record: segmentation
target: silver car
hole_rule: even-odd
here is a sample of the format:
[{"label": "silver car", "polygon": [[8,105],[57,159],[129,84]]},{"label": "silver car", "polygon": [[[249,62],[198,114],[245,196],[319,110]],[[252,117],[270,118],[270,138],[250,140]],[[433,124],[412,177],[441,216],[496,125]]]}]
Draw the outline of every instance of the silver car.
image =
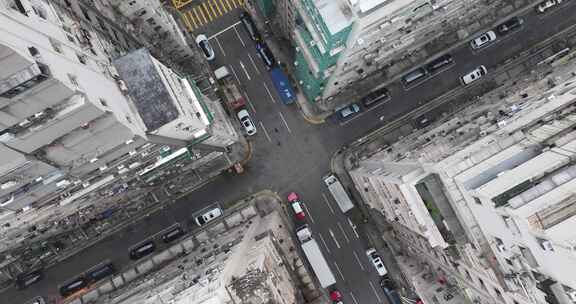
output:
[{"label": "silver car", "polygon": [[198,226],[201,226],[223,215],[223,211],[220,207],[215,207],[195,218],[195,221]]},{"label": "silver car", "polygon": [[471,41],[471,47],[474,49],[478,49],[484,47],[488,45],[492,42],[496,40],[497,37],[494,31],[488,31],[479,36]]},{"label": "silver car", "polygon": [[464,85],[467,85],[479,79],[485,75],[487,74],[487,69],[482,65],[465,75],[461,77],[461,80]]}]

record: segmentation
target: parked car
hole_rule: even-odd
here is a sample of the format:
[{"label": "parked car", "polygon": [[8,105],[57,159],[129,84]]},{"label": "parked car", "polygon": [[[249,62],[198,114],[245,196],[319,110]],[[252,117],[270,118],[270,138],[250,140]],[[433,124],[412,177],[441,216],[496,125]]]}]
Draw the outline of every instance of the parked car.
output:
[{"label": "parked car", "polygon": [[354,103],[351,104],[339,110],[338,111],[338,115],[341,120],[345,120],[349,119],[353,116],[360,112],[361,110],[358,104]]},{"label": "parked car", "polygon": [[129,257],[133,260],[137,260],[154,252],[156,248],[154,241],[149,240],[132,248],[129,253]]},{"label": "parked car", "polygon": [[539,13],[544,13],[551,8],[560,4],[561,2],[562,4],[562,0],[548,0],[538,4],[536,7],[536,11]]},{"label": "parked car", "polygon": [[164,243],[169,243],[179,238],[185,234],[184,230],[179,226],[177,226],[173,228],[166,232],[162,235],[162,239]]},{"label": "parked car", "polygon": [[487,46],[491,43],[496,40],[497,37],[494,31],[488,31],[479,36],[471,41],[471,47],[474,49],[479,49]]},{"label": "parked car", "polygon": [[274,56],[266,44],[262,42],[260,42],[256,44],[256,46],[257,52],[259,56],[264,62],[267,68],[268,69],[272,69],[276,64],[276,62]]},{"label": "parked car", "polygon": [[34,297],[33,299],[26,303],[29,304],[46,304],[46,302],[43,297],[39,296],[38,297]]},{"label": "parked car", "polygon": [[243,11],[240,15],[240,20],[252,40],[256,42],[261,41],[261,37],[255,24],[251,16],[245,11]]},{"label": "parked car", "polygon": [[496,32],[501,35],[505,35],[517,30],[520,29],[523,23],[523,19],[521,19],[517,17],[514,17],[502,23],[496,27]]},{"label": "parked car", "polygon": [[464,85],[467,85],[479,79],[484,76],[487,72],[486,68],[482,65],[465,75],[461,77],[461,80]]},{"label": "parked car", "polygon": [[402,83],[407,87],[413,83],[418,82],[416,81],[422,80],[428,75],[427,70],[423,68],[419,68],[410,72],[402,77]]},{"label": "parked car", "polygon": [[444,54],[446,55],[441,56],[427,64],[426,67],[429,73],[433,73],[437,71],[454,63],[454,61],[453,57],[449,54]]},{"label": "parked car", "polygon": [[61,296],[66,298],[67,297],[87,287],[89,283],[88,279],[83,276],[81,276],[59,287],[59,291]]},{"label": "parked car", "polygon": [[44,278],[42,269],[36,269],[34,270],[26,273],[22,273],[16,276],[16,284],[19,289],[24,289],[38,282]]},{"label": "parked car", "polygon": [[304,220],[305,216],[303,205],[299,197],[295,192],[291,192],[288,196],[288,201],[294,213],[296,218],[299,220]]},{"label": "parked car", "polygon": [[196,43],[197,45],[202,51],[207,60],[211,61],[215,58],[215,54],[213,49],[210,44],[208,39],[205,35],[201,34],[196,37]]},{"label": "parked car", "polygon": [[371,248],[366,251],[366,254],[374,266],[380,276],[383,276],[387,274],[387,270],[380,256],[379,256],[374,248]]},{"label": "parked car", "polygon": [[251,136],[257,133],[257,129],[252,121],[248,112],[246,109],[241,109],[237,114],[237,116],[246,132],[249,136]]},{"label": "parked car", "polygon": [[363,97],[361,99],[362,104],[366,107],[371,107],[385,100],[388,100],[390,97],[389,91],[385,88],[381,88],[369,93]]},{"label": "parked car", "polygon": [[196,224],[199,226],[201,226],[212,221],[221,216],[222,216],[223,212],[221,208],[217,207],[215,207],[205,212],[195,218]]},{"label": "parked car", "polygon": [[109,261],[105,261],[89,270],[86,274],[87,278],[93,283],[101,280],[115,273],[117,271],[116,270],[113,264]]}]

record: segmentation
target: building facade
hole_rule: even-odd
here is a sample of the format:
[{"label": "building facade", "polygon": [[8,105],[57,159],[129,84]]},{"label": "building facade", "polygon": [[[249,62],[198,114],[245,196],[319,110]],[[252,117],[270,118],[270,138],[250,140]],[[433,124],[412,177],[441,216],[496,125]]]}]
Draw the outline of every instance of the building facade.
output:
[{"label": "building facade", "polygon": [[392,226],[394,238],[403,249],[465,291],[471,302],[482,303],[575,303],[576,280],[573,271],[576,267],[573,226],[576,219],[573,185],[575,181],[574,164],[576,137],[573,127],[575,121],[574,110],[576,105],[574,75],[567,73],[566,79],[552,88],[544,80],[533,85],[529,98],[515,97],[504,102],[494,99],[487,103],[472,106],[427,129],[417,131],[368,158],[359,161],[358,167],[350,172],[357,188],[367,203],[382,214]]},{"label": "building facade", "polygon": [[[134,25],[126,16],[119,15],[112,4],[104,1],[59,1],[8,0],[0,2],[1,33],[0,111],[2,167],[0,174],[0,207],[2,220],[9,221],[20,213],[49,204],[66,205],[113,182],[117,177],[135,173],[155,158],[164,145],[183,147],[192,145],[222,151],[237,140],[237,134],[218,103],[208,99],[181,71],[166,65],[152,53],[143,48],[149,46],[150,32],[135,36]],[[169,15],[162,14],[172,27],[165,31],[169,37],[178,37],[175,48],[183,50],[184,40]],[[156,107],[151,106],[144,85],[153,86],[158,94]],[[143,81],[122,73],[128,71],[136,74],[149,73]],[[121,63],[138,57],[137,64],[129,70]],[[180,62],[190,55],[189,49],[181,53]],[[161,7],[155,6],[153,11],[158,12]],[[163,28],[155,32],[163,34]]]},{"label": "building facade", "polygon": [[[439,1],[415,0],[280,0],[277,4],[280,17],[278,22],[283,33],[293,41],[296,51],[296,58],[294,64],[295,76],[308,100],[326,108],[338,106],[329,103],[342,92],[358,87],[361,82],[369,76],[384,72],[385,68],[393,64],[397,60],[442,34],[446,23],[471,11],[466,9],[470,2],[447,0]],[[370,87],[361,87],[360,92],[365,92],[378,88],[372,83]]]}]

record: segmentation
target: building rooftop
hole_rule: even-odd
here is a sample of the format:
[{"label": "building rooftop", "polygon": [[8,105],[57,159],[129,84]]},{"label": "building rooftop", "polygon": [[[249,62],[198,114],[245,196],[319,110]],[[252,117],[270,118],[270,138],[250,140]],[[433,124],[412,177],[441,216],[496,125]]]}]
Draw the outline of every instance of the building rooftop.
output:
[{"label": "building rooftop", "polygon": [[179,116],[178,110],[165,86],[160,74],[154,63],[149,51],[145,49],[139,49],[124,56],[118,59],[114,60],[114,64],[117,69],[121,79],[124,81],[139,113],[145,125],[149,131],[153,131],[174,120]]},{"label": "building rooftop", "polygon": [[335,34],[341,31],[352,24],[353,16],[352,12],[350,8],[346,2],[342,0],[316,0],[315,4],[331,34]]}]

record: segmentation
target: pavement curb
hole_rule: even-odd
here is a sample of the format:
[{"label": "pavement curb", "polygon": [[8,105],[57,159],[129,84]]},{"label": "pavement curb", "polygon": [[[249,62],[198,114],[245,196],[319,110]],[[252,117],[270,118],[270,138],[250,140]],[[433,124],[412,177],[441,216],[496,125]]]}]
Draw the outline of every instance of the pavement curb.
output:
[{"label": "pavement curb", "polygon": [[245,157],[238,162],[243,166],[246,165],[251,158],[252,158],[253,150],[251,143],[247,140],[243,140],[243,143],[245,147],[245,149],[247,153]]}]

